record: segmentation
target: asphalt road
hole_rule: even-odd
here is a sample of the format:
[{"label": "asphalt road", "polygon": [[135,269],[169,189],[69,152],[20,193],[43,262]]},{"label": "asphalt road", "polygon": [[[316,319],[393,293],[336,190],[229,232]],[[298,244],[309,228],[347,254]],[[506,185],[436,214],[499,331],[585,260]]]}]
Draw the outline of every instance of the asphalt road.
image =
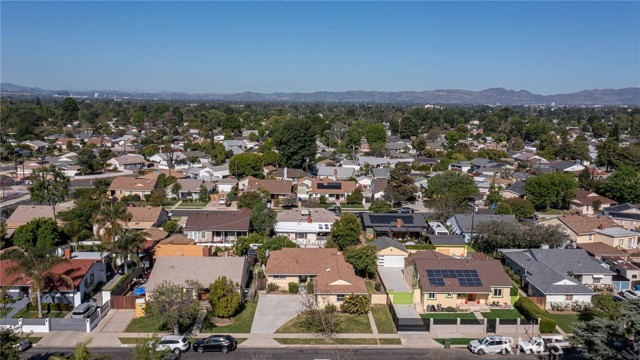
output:
[{"label": "asphalt road", "polygon": [[[499,355],[485,355],[481,357],[470,353],[468,350],[461,348],[446,350],[404,349],[388,349],[336,348],[332,349],[302,348],[251,349],[241,348],[228,354],[214,353],[197,354],[191,351],[180,356],[171,356],[167,359],[198,359],[221,358],[228,360],[280,360],[284,359],[291,360],[387,360],[391,359],[414,360],[451,360],[474,359],[537,359],[537,356],[520,354],[503,356]],[[73,349],[47,348],[36,348],[28,350],[22,354],[21,359],[46,360],[53,354],[61,352],[71,353]],[[132,348],[124,347],[121,348],[90,349],[91,353],[97,355],[111,355],[113,359],[128,359],[132,353]]]}]

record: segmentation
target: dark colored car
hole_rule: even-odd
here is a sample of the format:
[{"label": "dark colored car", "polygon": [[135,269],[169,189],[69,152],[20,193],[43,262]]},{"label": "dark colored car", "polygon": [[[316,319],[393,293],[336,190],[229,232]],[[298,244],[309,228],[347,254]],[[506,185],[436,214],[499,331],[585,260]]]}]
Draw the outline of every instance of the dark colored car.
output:
[{"label": "dark colored car", "polygon": [[227,353],[236,349],[237,345],[237,342],[235,338],[229,335],[213,335],[203,339],[199,339],[193,344],[193,348],[196,352],[201,353],[212,351],[220,351],[223,353]]},{"label": "dark colored car", "polygon": [[326,210],[336,213],[341,213],[342,211],[340,206],[336,205],[332,205],[328,207],[327,206]]},{"label": "dark colored car", "polygon": [[[128,270],[130,270],[134,269],[137,265],[137,263],[131,260],[127,260],[127,266]],[[125,268],[124,263],[121,263],[118,267],[117,273],[120,275],[124,275],[125,273]]]},{"label": "dark colored car", "polygon": [[402,207],[396,210],[397,213],[406,214],[410,214],[414,213],[414,209],[407,207]]}]

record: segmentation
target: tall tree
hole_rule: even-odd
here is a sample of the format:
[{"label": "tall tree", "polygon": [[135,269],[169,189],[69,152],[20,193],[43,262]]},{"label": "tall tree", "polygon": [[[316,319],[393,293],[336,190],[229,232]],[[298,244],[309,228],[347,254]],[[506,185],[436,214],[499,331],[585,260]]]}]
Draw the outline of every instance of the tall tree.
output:
[{"label": "tall tree", "polygon": [[170,328],[175,336],[180,333],[180,327],[192,324],[196,318],[200,310],[200,305],[194,297],[192,293],[183,290],[183,286],[165,280],[159,284],[153,290],[153,297],[147,301],[147,315],[155,319],[161,324]]},{"label": "tall tree", "polygon": [[281,156],[282,165],[293,168],[304,168],[311,165],[316,156],[316,135],[311,125],[307,120],[291,119],[283,123],[279,133],[275,139],[277,147]]},{"label": "tall tree", "polygon": [[386,143],[386,131],[383,124],[378,123],[376,124],[370,124],[365,127],[365,137],[369,145],[382,144]]},{"label": "tall tree", "polygon": [[366,245],[362,246],[350,246],[345,249],[344,253],[345,261],[352,265],[358,275],[370,278],[374,278],[377,270],[377,248],[373,245]]},{"label": "tall tree", "polygon": [[545,210],[550,208],[559,209],[563,209],[568,208],[570,202],[575,196],[578,183],[573,174],[564,172],[554,172],[534,176],[527,180],[525,188],[529,200],[533,203],[536,208]]},{"label": "tall tree", "polygon": [[134,230],[124,232],[116,241],[114,245],[114,249],[118,255],[121,260],[123,261],[125,273],[129,272],[128,271],[128,261],[131,256],[136,260],[139,260],[137,253],[138,250],[143,248],[143,243],[145,239],[144,233],[139,231]]},{"label": "tall tree", "polygon": [[240,179],[250,176],[258,178],[264,178],[264,164],[262,156],[258,154],[248,153],[243,153],[233,156],[229,161],[229,172],[233,175]]},{"label": "tall tree", "polygon": [[123,223],[125,224],[131,220],[132,214],[128,212],[126,204],[115,200],[110,200],[110,201],[103,203],[94,220],[97,227],[97,235],[102,238],[103,243],[109,248],[113,247],[117,237],[122,233],[123,227]]},{"label": "tall tree", "polygon": [[41,218],[36,218],[17,228],[12,238],[14,245],[26,250],[34,247],[43,250],[47,250],[61,244],[65,238],[66,238],[62,228],[59,227],[53,219]]},{"label": "tall tree", "polygon": [[387,185],[385,189],[385,197],[390,201],[392,205],[396,205],[408,200],[415,198],[415,194],[417,191],[417,187],[415,186],[413,178],[410,177],[411,169],[410,165],[409,165],[400,161],[390,173]]},{"label": "tall tree", "polygon": [[272,229],[276,221],[277,214],[273,209],[268,207],[264,202],[260,202],[253,206],[251,217],[251,222],[256,232],[265,236],[268,236]]},{"label": "tall tree", "polygon": [[360,229],[360,223],[356,215],[350,213],[346,213],[335,221],[330,234],[330,238],[326,246],[329,247],[335,247],[342,251],[349,246],[356,245],[359,243]]},{"label": "tall tree", "polygon": [[209,294],[209,300],[214,316],[218,317],[227,318],[234,316],[238,309],[241,303],[241,295],[239,291],[238,286],[225,276],[221,276],[211,284]]},{"label": "tall tree", "polygon": [[439,220],[445,221],[453,215],[457,213],[468,212],[470,197],[476,196],[479,192],[471,177],[459,172],[446,171],[429,179],[428,186],[425,191],[426,205],[432,208]]},{"label": "tall tree", "polygon": [[64,201],[69,194],[70,179],[61,171],[53,165],[39,168],[34,169],[31,174],[32,184],[29,189],[32,200],[41,203],[45,203],[52,206],[54,220],[56,220],[56,206],[59,202]]},{"label": "tall tree", "polygon": [[620,203],[628,202],[635,203],[640,203],[640,171],[628,165],[622,165],[617,169],[608,177],[599,184],[598,190],[605,195],[615,200]]}]

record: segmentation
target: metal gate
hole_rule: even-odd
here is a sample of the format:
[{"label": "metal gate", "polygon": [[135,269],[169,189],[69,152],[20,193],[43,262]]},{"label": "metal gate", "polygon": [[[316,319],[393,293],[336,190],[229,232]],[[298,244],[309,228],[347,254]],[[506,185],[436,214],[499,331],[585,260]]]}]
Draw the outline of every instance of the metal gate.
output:
[{"label": "metal gate", "polygon": [[487,319],[486,322],[487,326],[486,329],[487,333],[496,333],[496,329],[497,321],[496,319]]}]

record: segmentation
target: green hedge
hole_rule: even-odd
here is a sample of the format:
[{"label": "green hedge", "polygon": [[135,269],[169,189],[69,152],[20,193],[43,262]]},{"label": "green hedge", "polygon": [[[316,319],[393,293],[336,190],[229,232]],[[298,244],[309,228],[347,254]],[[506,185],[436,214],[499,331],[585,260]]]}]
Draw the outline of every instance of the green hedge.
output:
[{"label": "green hedge", "polygon": [[436,246],[432,244],[420,244],[416,245],[405,245],[405,248],[413,250],[435,250],[436,248]]},{"label": "green hedge", "polygon": [[290,282],[289,281],[288,286],[289,293],[298,293],[298,284],[294,282]]},{"label": "green hedge", "polygon": [[518,296],[518,292],[519,293],[517,288],[513,286],[512,285],[510,292],[510,296]]},{"label": "green hedge", "polygon": [[535,320],[540,319],[540,333],[551,333],[555,331],[556,326],[556,322],[552,319],[548,317],[548,313],[540,308],[527,297],[520,297],[516,302],[514,306],[523,316],[529,320]]}]

